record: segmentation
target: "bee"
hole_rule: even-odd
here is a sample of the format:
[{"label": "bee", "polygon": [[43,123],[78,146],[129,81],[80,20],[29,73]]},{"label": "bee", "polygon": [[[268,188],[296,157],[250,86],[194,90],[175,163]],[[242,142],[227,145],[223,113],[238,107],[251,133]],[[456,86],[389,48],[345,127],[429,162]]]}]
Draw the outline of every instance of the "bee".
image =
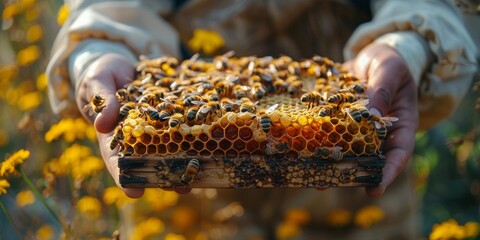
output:
[{"label": "bee", "polygon": [[307,93],[302,95],[301,97],[301,101],[304,102],[308,103],[308,107],[310,108],[319,105],[322,101],[323,103],[324,99],[320,93],[315,91],[313,92]]},{"label": "bee", "polygon": [[275,104],[271,106],[266,110],[264,109],[259,110],[257,114],[258,114],[259,118],[260,118],[259,123],[262,128],[262,129],[266,134],[269,130],[271,125],[271,120],[269,114],[278,108],[279,104]]},{"label": "bee", "polygon": [[369,100],[367,99],[362,99],[352,103],[351,105],[343,108],[343,111],[353,120],[357,122],[360,122],[362,118],[367,118],[367,120],[370,116],[370,113],[366,107],[366,106],[369,102]]},{"label": "bee", "polygon": [[296,75],[300,75],[301,73],[300,65],[299,62],[295,61],[291,61],[293,62],[290,62],[287,68],[289,73],[292,74]]},{"label": "bee", "polygon": [[334,105],[328,104],[330,105],[325,105],[321,108],[319,112],[319,116],[324,117],[329,116],[331,117],[338,112],[338,107]]},{"label": "bee", "polygon": [[155,84],[155,86],[164,87],[170,87],[170,86],[176,79],[173,77],[163,77],[159,79],[155,82],[154,86]]},{"label": "bee", "polygon": [[269,155],[280,154],[285,152],[289,150],[289,146],[288,142],[271,142],[266,144],[265,153],[265,154]]},{"label": "bee", "polygon": [[146,104],[142,104],[136,108],[141,112],[141,114],[145,116],[149,116],[151,120],[157,121],[160,120],[160,114],[157,110],[156,108],[149,106],[151,105]]},{"label": "bee", "polygon": [[267,93],[267,90],[265,86],[260,82],[253,82],[251,90],[251,98],[254,99],[260,99],[264,97]]},{"label": "bee", "polygon": [[195,119],[198,121],[204,120],[205,122],[207,118],[209,115],[211,120],[211,115],[219,110],[220,110],[220,105],[218,102],[214,101],[211,101],[204,104],[198,109],[197,114]]},{"label": "bee", "polygon": [[339,105],[343,103],[348,102],[350,103],[355,101],[356,100],[356,96],[352,93],[348,92],[346,93],[340,92],[329,97],[327,100],[330,103],[334,103]]},{"label": "bee", "polygon": [[343,148],[339,146],[335,146],[333,147],[323,147],[319,148],[314,152],[314,156],[317,157],[324,159],[328,159],[336,161],[338,161],[342,160],[343,156],[342,150]]},{"label": "bee", "polygon": [[240,99],[246,97],[247,97],[247,93],[249,89],[250,91],[250,87],[241,85],[235,85],[233,88],[233,94],[236,99]]},{"label": "bee", "polygon": [[278,78],[273,81],[272,86],[271,92],[275,92],[273,93],[278,94],[284,93],[289,91],[288,90],[289,84],[283,80]]},{"label": "bee", "polygon": [[233,89],[236,85],[232,80],[231,78],[229,81],[227,76],[227,80],[223,81],[220,81],[216,83],[214,88],[221,97],[231,97],[233,93]]},{"label": "bee", "polygon": [[385,139],[387,134],[387,127],[392,126],[393,124],[393,122],[398,121],[398,118],[396,117],[381,117],[375,114],[371,114],[369,118],[371,120],[374,122],[375,127],[377,134],[380,139]]},{"label": "bee", "polygon": [[222,109],[226,112],[238,112],[241,104],[238,100],[236,101],[232,101],[231,99],[227,98],[222,98],[221,101],[221,109]]},{"label": "bee", "polygon": [[257,102],[253,103],[250,99],[246,98],[245,98],[241,100],[243,100],[243,102],[240,106],[240,111],[242,112],[246,112],[255,113],[257,107],[255,106],[259,103]]},{"label": "bee", "polygon": [[87,113],[88,111],[89,116],[91,116],[95,113],[100,113],[106,106],[105,101],[107,100],[101,96],[97,94],[96,94],[91,97],[90,102],[83,107],[83,112]]},{"label": "bee", "polygon": [[163,122],[164,121],[168,120],[170,116],[176,113],[182,113],[183,115],[184,111],[183,106],[173,103],[170,101],[166,99],[162,99],[163,101],[156,106],[156,108],[159,112],[159,120]]},{"label": "bee", "polygon": [[360,94],[365,93],[366,89],[366,87],[364,85],[360,84],[353,84],[344,89],[339,90],[338,92],[341,93],[349,92],[355,94],[355,93]]},{"label": "bee", "polygon": [[192,121],[195,120],[197,113],[199,109],[199,107],[197,106],[194,106],[190,107],[187,111],[186,116],[187,114],[187,119],[188,121]]},{"label": "bee", "polygon": [[119,111],[119,115],[123,118],[126,118],[128,115],[130,110],[134,109],[135,107],[135,102],[128,102],[126,103],[120,107]]},{"label": "bee", "polygon": [[123,138],[122,126],[120,125],[119,125],[115,128],[114,133],[111,138],[109,144],[110,149],[113,150],[114,150],[119,143]]},{"label": "bee", "polygon": [[119,89],[118,89],[115,94],[117,99],[120,103],[124,103],[128,101],[134,101],[128,94],[127,89],[123,88]]},{"label": "bee", "polygon": [[184,95],[183,105],[187,107],[192,106],[193,106],[195,101],[203,101],[204,99],[200,96],[199,95],[194,93],[192,93]]},{"label": "bee", "polygon": [[299,95],[302,91],[303,85],[303,81],[299,80],[298,80],[291,82],[287,90],[290,95],[295,96]]},{"label": "bee", "polygon": [[192,182],[194,177],[197,175],[200,170],[200,165],[199,160],[195,159],[191,159],[188,163],[185,169],[185,173],[183,174],[181,178],[181,182],[186,185],[188,185]]},{"label": "bee", "polygon": [[169,117],[169,121],[168,123],[170,128],[174,128],[180,125],[180,124],[185,122],[184,115],[180,113],[176,113]]},{"label": "bee", "polygon": [[151,106],[156,106],[159,102],[159,98],[156,97],[158,96],[152,93],[146,93],[148,94],[144,94],[139,98],[138,103],[146,103],[150,105]]}]

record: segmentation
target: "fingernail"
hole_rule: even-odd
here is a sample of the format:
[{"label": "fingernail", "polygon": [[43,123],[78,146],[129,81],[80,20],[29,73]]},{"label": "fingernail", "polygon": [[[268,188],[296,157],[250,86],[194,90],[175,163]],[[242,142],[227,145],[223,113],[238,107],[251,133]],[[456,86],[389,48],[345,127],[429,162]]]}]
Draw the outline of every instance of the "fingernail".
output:
[{"label": "fingernail", "polygon": [[382,116],[381,112],[376,108],[373,107],[369,109],[370,113],[375,115]]}]

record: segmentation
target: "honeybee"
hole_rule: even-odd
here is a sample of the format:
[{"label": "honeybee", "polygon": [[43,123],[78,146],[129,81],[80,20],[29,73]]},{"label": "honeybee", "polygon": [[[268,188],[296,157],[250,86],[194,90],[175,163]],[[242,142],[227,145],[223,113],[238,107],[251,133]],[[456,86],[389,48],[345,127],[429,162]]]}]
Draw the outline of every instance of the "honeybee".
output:
[{"label": "honeybee", "polygon": [[187,119],[188,121],[192,121],[195,120],[197,113],[199,109],[199,107],[197,106],[193,106],[188,109],[186,115],[187,113]]},{"label": "honeybee", "polygon": [[155,84],[155,86],[166,87],[170,87],[170,86],[175,80],[175,78],[173,77],[163,77],[159,79],[155,82],[154,86]]},{"label": "honeybee", "polygon": [[327,100],[330,103],[334,103],[339,105],[346,102],[353,102],[356,100],[356,96],[352,93],[348,92],[340,92],[329,97]]},{"label": "honeybee", "polygon": [[236,101],[232,101],[231,99],[227,98],[222,98],[221,101],[221,109],[222,109],[226,112],[238,112],[241,104],[238,100]]},{"label": "honeybee", "polygon": [[316,106],[317,106],[322,102],[325,100],[319,92],[314,91],[314,92],[307,93],[302,95],[301,97],[301,101],[303,102],[307,102],[309,108]]},{"label": "honeybee", "polygon": [[205,121],[209,115],[211,119],[211,115],[219,110],[220,110],[220,105],[218,102],[214,101],[211,101],[204,104],[199,108],[195,119],[198,121],[204,120]]},{"label": "honeybee", "polygon": [[181,182],[186,185],[188,185],[192,182],[194,177],[197,175],[200,170],[200,165],[199,160],[195,159],[193,159],[189,161],[185,169],[185,173],[183,174],[181,178]]},{"label": "honeybee", "polygon": [[128,102],[124,104],[120,107],[119,111],[119,115],[123,118],[126,118],[128,115],[130,110],[134,109],[135,107],[135,102]]},{"label": "honeybee", "polygon": [[283,93],[288,92],[288,90],[289,84],[284,81],[284,80],[278,78],[274,80],[272,86],[273,87],[272,90],[275,94],[279,94]]},{"label": "honeybee", "polygon": [[320,110],[319,112],[319,116],[324,117],[329,116],[331,117],[338,112],[338,107],[330,104],[326,105],[324,105]]},{"label": "honeybee", "polygon": [[393,124],[393,122],[398,121],[398,118],[396,117],[381,117],[375,114],[371,114],[369,118],[374,122],[375,127],[377,134],[380,139],[385,139],[387,134],[387,127],[394,125]]},{"label": "honeybee", "polygon": [[233,82],[228,80],[224,80],[226,81],[221,81],[216,83],[215,85],[215,89],[220,96],[223,97],[231,97],[231,96],[233,92],[233,88],[237,85]]},{"label": "honeybee", "polygon": [[265,154],[269,155],[280,154],[285,152],[289,150],[289,146],[288,142],[271,142],[266,144],[265,153]]},{"label": "honeybee", "polygon": [[210,90],[206,91],[203,95],[203,98],[207,100],[208,101],[219,101],[220,99],[220,97],[216,90]]},{"label": "honeybee", "polygon": [[144,94],[139,98],[138,102],[141,103],[146,103],[150,105],[151,106],[155,106],[159,103],[159,99],[156,95],[152,93],[147,93],[149,94]]},{"label": "honeybee", "polygon": [[260,99],[264,97],[267,93],[267,90],[265,86],[260,82],[253,82],[251,90],[251,98],[254,99]]},{"label": "honeybee", "polygon": [[186,94],[183,101],[183,105],[187,107],[194,105],[194,103],[192,102],[199,101],[203,101],[204,99],[200,96],[198,94],[192,93],[190,94]]},{"label": "honeybee", "polygon": [[350,92],[353,93],[364,93],[366,91],[366,87],[360,84],[353,84],[355,85],[351,85],[348,89],[345,90]]},{"label": "honeybee", "polygon": [[271,120],[269,114],[278,108],[279,104],[275,104],[271,106],[266,110],[264,109],[259,110],[257,113],[260,119],[259,121],[259,125],[261,126],[263,131],[266,133],[269,131],[271,124]]},{"label": "honeybee", "polygon": [[128,94],[127,89],[123,88],[119,89],[118,89],[115,94],[117,99],[120,103],[124,103],[128,101],[132,101],[135,99],[130,98]]},{"label": "honeybee", "polygon": [[330,159],[335,161],[339,161],[342,160],[343,156],[342,150],[343,148],[339,146],[335,146],[333,147],[323,147],[319,148],[314,152],[314,156],[317,157],[324,159]]},{"label": "honeybee", "polygon": [[302,91],[303,85],[303,81],[299,80],[298,80],[291,82],[287,90],[290,95],[295,96],[299,95]]},{"label": "honeybee", "polygon": [[352,103],[351,105],[343,108],[343,111],[353,120],[357,122],[360,122],[362,118],[368,118],[370,117],[370,113],[366,107],[366,106],[369,102],[369,100],[367,99],[362,99]]},{"label": "honeybee", "polygon": [[247,97],[247,93],[250,89],[250,87],[241,85],[235,85],[233,88],[233,94],[236,99],[240,99],[246,97]]},{"label": "honeybee", "polygon": [[293,62],[290,62],[287,69],[290,74],[299,75],[301,74],[301,71],[299,62],[295,61],[291,61]]},{"label": "honeybee", "polygon": [[180,113],[176,113],[169,117],[169,121],[168,123],[170,128],[173,128],[179,126],[180,124],[185,122],[184,115]]},{"label": "honeybee", "polygon": [[159,120],[162,121],[166,121],[172,115],[176,113],[182,113],[183,115],[184,111],[183,106],[171,102],[171,101],[165,99],[161,99],[164,100],[156,106],[156,108],[159,112]]},{"label": "honeybee", "polygon": [[123,138],[122,126],[120,125],[119,125],[115,128],[114,133],[111,138],[109,144],[110,149],[113,150],[114,150],[119,143]]},{"label": "honeybee", "polygon": [[246,112],[255,113],[257,107],[255,106],[259,103],[257,102],[253,103],[250,99],[246,98],[240,106],[240,111],[242,112]]},{"label": "honeybee", "polygon": [[90,102],[83,107],[83,112],[88,113],[89,116],[91,116],[95,113],[100,113],[106,106],[105,101],[107,100],[101,96],[97,94],[96,94],[91,97]]},{"label": "honeybee", "polygon": [[149,116],[151,120],[157,121],[160,120],[160,114],[157,110],[156,108],[149,106],[151,105],[146,104],[142,104],[136,108],[141,112],[141,114],[145,116]]}]

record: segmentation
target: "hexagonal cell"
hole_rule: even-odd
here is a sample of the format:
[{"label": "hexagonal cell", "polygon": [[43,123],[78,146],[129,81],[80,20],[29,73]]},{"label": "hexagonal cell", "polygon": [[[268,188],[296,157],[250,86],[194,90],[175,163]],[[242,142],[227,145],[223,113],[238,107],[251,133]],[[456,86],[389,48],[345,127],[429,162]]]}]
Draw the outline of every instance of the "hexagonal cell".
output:
[{"label": "hexagonal cell", "polygon": [[241,151],[239,154],[240,157],[247,157],[251,156],[251,153],[247,151]]},{"label": "hexagonal cell", "polygon": [[206,142],[209,140],[209,136],[205,133],[203,133],[199,134],[199,137],[198,137],[201,141]]},{"label": "hexagonal cell", "polygon": [[360,127],[360,132],[365,135],[369,134],[373,134],[373,132],[370,133],[370,129],[367,127],[363,125],[361,126]]},{"label": "hexagonal cell", "polygon": [[228,124],[229,122],[227,118],[225,117],[221,119],[220,124],[222,128],[225,128]]},{"label": "hexagonal cell", "polygon": [[202,150],[202,152],[201,150],[199,154],[202,156],[210,156],[211,155],[210,151],[206,150]]},{"label": "hexagonal cell", "polygon": [[351,142],[353,140],[353,136],[348,132],[347,132],[343,134],[342,135],[342,139],[346,141],[347,142]]},{"label": "hexagonal cell", "polygon": [[180,146],[182,147],[180,148],[184,151],[188,151],[189,150],[191,146],[189,142],[183,141]]},{"label": "hexagonal cell", "polygon": [[233,140],[235,140],[238,136],[238,128],[234,125],[229,125],[225,130],[225,135],[228,139]]},{"label": "hexagonal cell", "polygon": [[328,122],[324,122],[321,127],[323,128],[321,129],[327,133],[329,133],[333,131],[334,127],[332,124],[333,123]]},{"label": "hexagonal cell", "polygon": [[224,131],[222,127],[221,129],[221,126],[217,124],[218,125],[214,125],[211,130],[211,134],[213,139],[218,140],[222,139],[224,136]]},{"label": "hexagonal cell", "polygon": [[161,141],[159,136],[158,135],[154,135],[153,138],[152,142],[154,145],[158,145]]},{"label": "hexagonal cell", "polygon": [[218,148],[217,142],[213,140],[209,140],[208,142],[207,140],[206,147],[209,151],[213,151]]},{"label": "hexagonal cell", "polygon": [[147,147],[147,153],[150,154],[155,154],[157,150],[157,147],[155,145],[151,144],[150,143]]},{"label": "hexagonal cell", "polygon": [[179,144],[183,141],[183,136],[179,133],[181,132],[176,131],[172,133],[171,132],[171,137],[172,141]]},{"label": "hexagonal cell", "polygon": [[305,126],[302,128],[302,132],[301,132],[303,137],[308,140],[313,138],[315,137],[315,133],[313,129],[309,126]]},{"label": "hexagonal cell", "polygon": [[339,134],[335,132],[331,132],[328,137],[328,140],[333,143],[337,143],[341,138],[340,134]]},{"label": "hexagonal cell", "polygon": [[269,133],[274,137],[276,137],[278,138],[284,135],[285,134],[285,130],[283,126],[279,123],[275,123],[271,125]]},{"label": "hexagonal cell", "polygon": [[166,145],[162,144],[158,144],[160,145],[157,145],[157,153],[162,154],[166,154],[167,150]]},{"label": "hexagonal cell", "polygon": [[185,136],[185,140],[189,142],[192,142],[196,139],[194,135],[190,134],[189,134]]},{"label": "hexagonal cell", "polygon": [[307,143],[307,149],[310,153],[314,153],[320,146],[320,144],[315,140],[309,140]]},{"label": "hexagonal cell", "polygon": [[170,138],[170,134],[168,133],[163,133],[161,136],[161,141],[164,145],[165,144],[169,143],[171,139]]},{"label": "hexagonal cell", "polygon": [[350,149],[350,144],[347,142],[343,140],[339,141],[337,144],[336,142],[336,146],[342,147],[341,151],[344,152],[348,152]]},{"label": "hexagonal cell", "polygon": [[368,143],[372,143],[374,141],[374,137],[373,139],[372,135],[366,135],[364,138],[365,142]]},{"label": "hexagonal cell", "polygon": [[171,142],[167,144],[167,149],[169,153],[174,153],[178,152],[179,148],[178,144],[174,143],[175,142]]},{"label": "hexagonal cell", "polygon": [[293,139],[292,140],[292,145],[293,149],[294,149],[299,152],[305,149],[306,147],[306,140],[302,137],[300,136]]},{"label": "hexagonal cell", "polygon": [[316,141],[322,143],[320,142],[324,142],[327,138],[327,134],[323,132],[319,132],[315,133],[315,139]]},{"label": "hexagonal cell", "polygon": [[235,150],[231,149],[226,152],[226,157],[231,158],[236,158],[238,156],[238,152]]},{"label": "hexagonal cell", "polygon": [[231,146],[232,145],[231,141],[230,141],[226,139],[222,139],[219,143],[219,147],[224,150],[228,150]]},{"label": "hexagonal cell", "polygon": [[145,133],[140,136],[140,140],[143,144],[147,145],[151,143],[152,138],[151,135]]},{"label": "hexagonal cell", "polygon": [[359,128],[357,123],[350,123],[349,125],[348,123],[347,129],[350,134],[354,135],[358,133],[359,132]]},{"label": "hexagonal cell", "polygon": [[191,156],[197,156],[198,155],[198,151],[194,150],[195,149],[191,149],[187,151],[187,154]]},{"label": "hexagonal cell", "polygon": [[291,125],[286,128],[286,132],[290,137],[294,137],[298,135],[299,131],[298,129]]},{"label": "hexagonal cell", "polygon": [[345,125],[341,124],[337,124],[335,127],[335,131],[340,134],[344,133],[346,130],[346,129]]},{"label": "hexagonal cell", "polygon": [[237,118],[234,124],[238,127],[244,126],[245,125],[245,121],[242,119],[241,118]]},{"label": "hexagonal cell", "polygon": [[251,139],[252,139],[253,135],[253,131],[248,127],[242,127],[241,129],[240,127],[239,133],[239,137],[245,141],[247,141]]},{"label": "hexagonal cell", "polygon": [[372,154],[376,153],[377,149],[377,146],[374,144],[367,144],[365,147],[365,153],[368,154]]},{"label": "hexagonal cell", "polygon": [[233,147],[237,150],[240,151],[245,150],[246,145],[244,141],[239,139],[237,140],[233,143]]},{"label": "hexagonal cell", "polygon": [[136,154],[145,154],[146,152],[146,145],[142,144],[144,143],[139,142],[138,143],[134,145],[134,149]]},{"label": "hexagonal cell", "polygon": [[298,156],[298,152],[291,150],[289,151],[288,151],[284,154],[289,158],[297,158]]},{"label": "hexagonal cell", "polygon": [[331,118],[330,122],[334,125],[337,125],[339,123],[339,119],[337,118]]},{"label": "hexagonal cell", "polygon": [[320,124],[319,124],[316,122],[312,122],[310,125],[311,129],[316,132],[320,130]]},{"label": "hexagonal cell", "polygon": [[365,145],[364,141],[362,140],[358,140],[356,141],[351,144],[351,148],[354,153],[359,155],[363,153],[364,153]]},{"label": "hexagonal cell", "polygon": [[259,148],[259,145],[257,141],[253,140],[248,142],[246,147],[247,151],[252,152],[253,152]]},{"label": "hexagonal cell", "polygon": [[204,143],[202,141],[198,140],[197,140],[193,142],[193,146],[195,150],[200,151],[204,149]]},{"label": "hexagonal cell", "polygon": [[216,149],[212,154],[214,155],[212,156],[219,157],[223,157],[225,156],[225,152],[224,151],[220,149]]},{"label": "hexagonal cell", "polygon": [[136,138],[132,136],[133,137],[131,137],[127,139],[127,143],[131,144],[132,145],[136,143],[137,141],[137,139]]}]

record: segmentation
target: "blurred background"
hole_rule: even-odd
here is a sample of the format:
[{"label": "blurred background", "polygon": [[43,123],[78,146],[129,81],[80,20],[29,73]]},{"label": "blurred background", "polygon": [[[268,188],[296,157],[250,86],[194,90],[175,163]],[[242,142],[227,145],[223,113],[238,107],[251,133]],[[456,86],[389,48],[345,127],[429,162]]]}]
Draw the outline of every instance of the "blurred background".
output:
[{"label": "blurred background", "polygon": [[[47,93],[47,80],[44,73],[55,35],[68,15],[68,7],[58,0],[25,0],[11,1],[1,0],[0,5],[1,18],[0,45],[0,161],[0,239],[56,239],[60,238],[87,239],[111,239],[119,227],[119,210],[133,200],[127,199],[115,185],[105,170],[98,151],[94,129],[81,118],[62,118],[53,114],[50,110]],[[419,132],[413,162],[416,175],[415,188],[422,201],[421,215],[422,223],[418,230],[424,239],[443,239],[436,236],[453,236],[448,239],[476,239],[479,235],[480,209],[480,150],[479,135],[480,91],[479,76],[476,76],[476,92],[474,85],[452,118],[427,132]],[[173,225],[177,228],[188,228],[195,219],[193,210],[183,206],[177,206],[178,194],[157,189],[150,191],[140,200],[147,211],[161,211],[169,213],[169,217],[164,219],[149,217],[134,226],[139,239],[160,235],[166,239],[191,239],[187,236],[168,232],[165,226]],[[296,232],[289,229],[278,229],[277,238],[294,238]],[[195,193],[204,198],[215,198],[215,192],[204,191]],[[232,203],[230,207],[232,214],[241,214],[242,209]],[[195,238],[200,240],[202,235],[197,234]]]}]

